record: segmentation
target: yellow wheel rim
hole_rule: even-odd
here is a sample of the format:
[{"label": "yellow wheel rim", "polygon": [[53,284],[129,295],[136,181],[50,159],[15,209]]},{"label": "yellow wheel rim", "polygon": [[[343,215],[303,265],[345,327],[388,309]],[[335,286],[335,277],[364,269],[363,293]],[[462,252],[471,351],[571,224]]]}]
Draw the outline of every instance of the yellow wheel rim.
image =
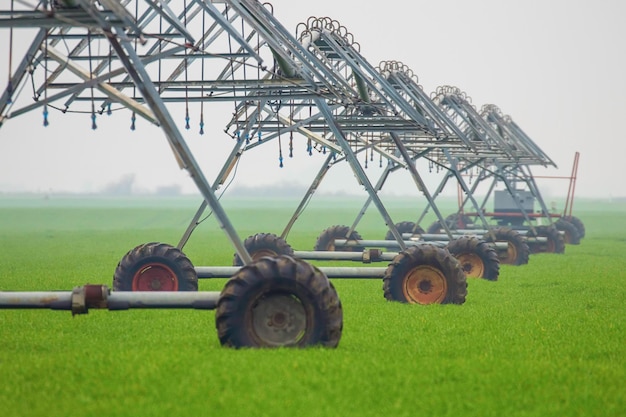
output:
[{"label": "yellow wheel rim", "polygon": [[509,240],[507,248],[506,253],[500,260],[502,264],[514,264],[516,260],[518,255],[516,246],[511,242]]},{"label": "yellow wheel rim", "polygon": [[483,278],[485,270],[485,266],[483,260],[477,254],[473,253],[463,253],[456,256],[456,257],[460,264],[467,277],[478,278]]},{"label": "yellow wheel rim", "polygon": [[407,302],[421,304],[437,304],[442,303],[446,296],[448,287],[446,278],[440,270],[434,267],[427,265],[421,265],[411,270],[406,276],[403,283],[403,294]]}]

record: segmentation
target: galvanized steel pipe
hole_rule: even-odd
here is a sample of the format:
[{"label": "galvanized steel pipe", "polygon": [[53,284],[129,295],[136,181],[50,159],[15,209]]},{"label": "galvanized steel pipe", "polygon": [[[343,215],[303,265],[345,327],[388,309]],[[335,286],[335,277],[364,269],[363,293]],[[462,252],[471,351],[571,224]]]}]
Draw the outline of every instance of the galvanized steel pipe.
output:
[{"label": "galvanized steel pipe", "polygon": [[[382,278],[386,270],[386,267],[316,267],[320,270],[329,278],[361,278],[365,279],[372,278]],[[241,267],[219,267],[205,266],[203,267],[196,267],[195,269],[199,279],[210,278],[229,278],[237,273]],[[325,252],[329,254],[333,252]]]},{"label": "galvanized steel pipe", "polygon": [[[204,309],[215,309],[219,298],[220,292],[110,292],[106,286],[87,285],[83,287],[77,287],[72,291],[22,292],[0,292],[0,309],[36,309],[69,310],[76,314],[87,313],[90,308],[117,310],[125,310],[135,308],[181,308]],[[103,295],[93,295],[98,293],[99,291]]]}]

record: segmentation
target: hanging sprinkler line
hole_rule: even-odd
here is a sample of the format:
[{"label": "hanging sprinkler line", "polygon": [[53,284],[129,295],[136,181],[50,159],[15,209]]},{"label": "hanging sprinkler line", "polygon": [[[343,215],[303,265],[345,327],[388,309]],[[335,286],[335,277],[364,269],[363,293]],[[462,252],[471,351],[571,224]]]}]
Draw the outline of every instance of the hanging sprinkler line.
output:
[{"label": "hanging sprinkler line", "polygon": [[280,125],[280,121],[277,125],[278,130],[278,134],[279,152],[279,167],[282,168],[283,168],[283,164],[282,145],[281,136]]},{"label": "hanging sprinkler line", "polygon": [[[8,85],[7,83],[8,97],[7,104],[11,104],[11,97],[13,92],[12,79],[12,65],[13,43],[13,28],[11,25],[9,33],[9,45],[8,76]],[[14,4],[14,0],[11,0],[11,7],[10,11],[11,15],[11,19],[13,18]]]},{"label": "hanging sprinkler line", "polygon": [[[131,121],[130,130],[135,132],[136,128],[136,113],[133,111],[131,115]],[[138,21],[139,10],[138,5],[139,2],[135,2],[135,21]],[[137,84],[133,83],[133,99],[136,99],[136,85]],[[137,49],[138,43],[138,39],[137,36],[134,40],[134,47],[136,51]],[[159,80],[160,78],[160,59],[159,61]],[[111,51],[112,47],[109,42],[109,47]],[[159,46],[160,48],[160,43]]]},{"label": "hanging sprinkler line", "polygon": [[[242,37],[244,38],[246,37],[245,32],[245,24],[244,19],[241,19],[241,29]],[[242,65],[243,73],[243,77],[246,81],[247,79],[247,73],[246,68],[247,70],[247,65],[246,65]],[[245,106],[244,111],[245,111],[245,115],[246,121],[248,118],[248,106]],[[244,56],[243,60],[245,64],[246,63],[246,59]]]},{"label": "hanging sprinkler line", "polygon": [[[45,80],[44,91],[44,96],[43,117],[43,126],[46,127],[49,125],[48,116],[48,98],[47,94],[48,70],[48,35],[47,32],[44,41],[44,76]],[[31,80],[33,80],[33,76],[31,72]]]},{"label": "hanging sprinkler line", "polygon": [[[200,95],[201,99],[200,104],[200,109],[199,134],[202,135],[204,134],[204,116],[203,118],[204,110],[204,100],[202,99],[204,96],[204,82],[201,82],[201,90]],[[205,70],[205,59],[201,59],[201,77],[204,81]],[[202,31],[204,35],[206,32],[205,26],[205,22],[206,14],[202,13]],[[205,47],[204,42],[205,44],[205,38],[203,37],[201,46],[203,50]]]},{"label": "hanging sprinkler line", "polygon": [[[108,72],[111,73],[112,71],[112,47],[109,42],[108,47],[109,51],[108,56]],[[112,114],[111,103],[110,101],[107,105],[107,115],[111,116],[110,115]]]},{"label": "hanging sprinkler line", "polygon": [[[95,107],[94,88],[92,83],[90,87],[91,101],[91,110],[92,130],[97,130],[96,118]],[[93,78],[92,58],[91,37],[90,30],[88,27],[87,32],[88,51],[89,59],[89,76],[90,82]]]},{"label": "hanging sprinkler line", "polygon": [[[233,81],[235,80],[234,67],[234,61],[233,59],[229,59],[230,68],[231,76]],[[229,32],[227,39],[228,37],[228,44],[229,56],[232,56],[233,51],[232,46],[232,42],[230,33]],[[236,95],[235,83],[233,83],[232,91],[233,97],[235,99]],[[225,17],[228,21],[229,19],[228,8],[226,8],[225,11]],[[250,138],[246,136],[246,142],[248,142]],[[237,113],[236,104],[235,105],[235,114]],[[245,60],[243,64],[245,67]]]},{"label": "hanging sprinkler line", "polygon": [[[186,113],[185,118],[185,129],[189,130],[190,128],[189,104],[188,97],[188,48],[185,48],[184,53],[184,62],[185,84],[185,109]],[[186,29],[187,27],[187,2],[188,1],[184,0],[183,7],[185,12],[183,18],[183,23]]]}]

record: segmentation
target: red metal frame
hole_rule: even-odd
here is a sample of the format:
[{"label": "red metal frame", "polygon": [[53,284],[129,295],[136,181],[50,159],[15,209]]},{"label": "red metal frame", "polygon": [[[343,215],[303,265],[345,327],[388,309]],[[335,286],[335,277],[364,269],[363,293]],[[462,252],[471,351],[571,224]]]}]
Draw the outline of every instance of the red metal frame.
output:
[{"label": "red metal frame", "polygon": [[564,217],[570,217],[572,216],[575,188],[577,176],[579,157],[579,152],[576,152],[575,154],[570,181],[566,203],[564,211]]}]

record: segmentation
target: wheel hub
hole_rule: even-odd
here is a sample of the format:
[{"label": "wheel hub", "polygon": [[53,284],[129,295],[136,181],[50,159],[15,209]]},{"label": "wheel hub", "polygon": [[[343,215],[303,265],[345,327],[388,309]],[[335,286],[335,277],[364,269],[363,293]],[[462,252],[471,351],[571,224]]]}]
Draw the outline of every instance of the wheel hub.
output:
[{"label": "wheel hub", "polygon": [[437,268],[427,265],[421,265],[411,270],[405,277],[403,288],[403,293],[406,299],[409,303],[428,304],[434,304],[443,302],[447,293],[447,280],[443,273]]},{"label": "wheel hub", "polygon": [[273,346],[281,346],[297,344],[303,337],[305,333],[307,320],[305,308],[299,299],[294,296],[286,294],[268,294],[261,298],[252,309],[252,328],[256,337],[260,340],[262,345]]},{"label": "wheel hub", "polygon": [[163,264],[152,264],[146,265],[135,274],[132,281],[132,291],[178,291],[178,279],[175,273],[170,268]]},{"label": "wheel hub", "polygon": [[465,253],[457,255],[457,259],[460,263],[467,277],[482,278],[485,271],[485,268],[483,260],[477,254],[473,253]]},{"label": "wheel hub", "polygon": [[517,249],[515,245],[511,242],[509,242],[508,241],[506,254],[501,261],[504,264],[514,264],[517,258]]}]

